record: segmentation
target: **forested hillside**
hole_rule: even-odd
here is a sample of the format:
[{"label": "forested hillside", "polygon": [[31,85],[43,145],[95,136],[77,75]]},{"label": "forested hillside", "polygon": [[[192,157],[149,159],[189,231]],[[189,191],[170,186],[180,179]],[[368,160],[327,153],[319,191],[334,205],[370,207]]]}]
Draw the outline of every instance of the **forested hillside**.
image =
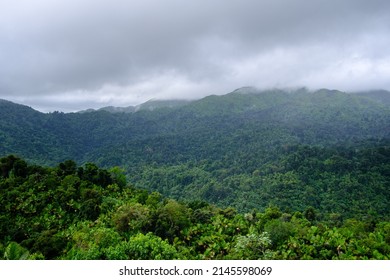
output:
[{"label": "forested hillside", "polygon": [[54,167],[45,167],[29,164],[22,159],[12,156],[0,158],[0,259],[12,260],[19,259],[204,259],[390,259],[390,223],[370,213],[363,219],[342,219],[336,213],[324,219],[316,209],[309,207],[304,211],[284,212],[274,206],[267,207],[264,211],[253,210],[247,213],[239,213],[233,208],[219,208],[204,202],[195,200],[184,203],[164,197],[155,191],[151,193],[127,185],[124,175],[119,168],[102,169],[91,163],[78,167],[74,161],[67,160]]},{"label": "forested hillside", "polygon": [[[304,89],[289,92],[280,90],[264,91],[243,88],[223,96],[210,96],[197,101],[187,102],[150,101],[139,106],[136,113],[114,113],[102,110],[80,113],[65,113],[58,112],[43,114],[28,107],[0,100],[0,155],[17,154],[31,161],[52,164],[71,158],[79,162],[96,161],[104,165],[129,163],[129,157],[134,158],[133,162],[136,166],[140,160],[161,162],[180,163],[187,160],[201,160],[211,158],[222,158],[231,152],[269,148],[278,148],[283,145],[305,144],[327,146],[341,143],[342,145],[371,138],[376,139],[388,138],[390,134],[389,115],[389,106],[360,95],[352,95],[336,91],[322,90],[315,92],[309,92]],[[382,93],[376,100],[383,100],[388,92]]]},{"label": "forested hillside", "polygon": [[274,90],[265,91],[243,88],[223,96],[211,96],[195,101],[151,101],[138,107],[106,108],[75,113],[41,113],[28,107],[0,100],[0,199],[0,258],[9,259],[265,259],[388,259],[390,255],[390,109],[386,101],[388,92],[380,91],[354,94],[325,90],[310,92],[304,89],[292,91]]},{"label": "forested hillside", "polygon": [[136,187],[159,192],[166,196],[184,201],[196,198],[225,207],[232,206],[242,212],[258,209],[262,211],[271,204],[285,211],[303,211],[312,205],[321,215],[328,216],[336,213],[344,218],[374,215],[388,218],[389,192],[389,168],[390,108],[385,101],[390,92],[380,91],[352,94],[324,89],[314,92],[303,89],[287,91],[283,90],[260,91],[250,88],[242,88],[223,96],[211,96],[195,101],[151,101],[132,109],[107,109],[66,114],[58,112],[43,114],[28,107],[0,100],[0,157],[12,154],[22,157],[29,162],[51,166],[70,159],[79,164],[93,162],[99,166],[108,168],[119,166],[124,169],[129,182]]}]

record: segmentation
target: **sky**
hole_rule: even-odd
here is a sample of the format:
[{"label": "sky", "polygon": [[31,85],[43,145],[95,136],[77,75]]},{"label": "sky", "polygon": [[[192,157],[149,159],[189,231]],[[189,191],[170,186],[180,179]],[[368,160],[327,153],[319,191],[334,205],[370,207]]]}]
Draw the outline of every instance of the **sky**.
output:
[{"label": "sky", "polygon": [[151,99],[196,99],[213,94],[225,94],[243,86],[252,86],[260,89],[306,87],[310,89],[326,88],[347,91],[359,91],[371,89],[390,89],[390,1],[384,0],[166,0],[33,0],[0,0],[0,98],[27,105],[43,112],[57,111],[70,112],[89,108],[136,105]]}]

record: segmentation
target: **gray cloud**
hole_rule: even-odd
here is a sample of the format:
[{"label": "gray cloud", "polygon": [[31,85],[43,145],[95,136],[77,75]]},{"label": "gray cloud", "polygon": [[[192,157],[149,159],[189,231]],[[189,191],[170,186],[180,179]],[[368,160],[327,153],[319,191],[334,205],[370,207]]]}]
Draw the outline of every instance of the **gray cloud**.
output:
[{"label": "gray cloud", "polygon": [[386,0],[352,0],[326,1],[282,0],[182,1],[178,0],[108,1],[95,1],[3,0],[0,4],[0,98],[22,102],[42,110],[60,110],[69,111],[109,105],[131,105],[153,98],[196,98],[209,94],[221,94],[242,86],[272,87],[305,86],[313,88],[324,87],[351,90],[374,88],[390,89],[390,52],[388,48],[390,41],[390,2]]}]

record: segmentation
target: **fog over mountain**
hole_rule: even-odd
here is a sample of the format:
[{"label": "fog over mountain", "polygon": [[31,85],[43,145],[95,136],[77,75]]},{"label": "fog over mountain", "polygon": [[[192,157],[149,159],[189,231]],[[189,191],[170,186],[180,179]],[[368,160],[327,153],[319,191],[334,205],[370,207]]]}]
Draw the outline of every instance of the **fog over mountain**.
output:
[{"label": "fog over mountain", "polygon": [[358,0],[325,1],[277,0],[190,1],[191,3],[175,0],[112,1],[40,0],[33,1],[23,0],[17,1],[3,0],[0,4],[0,98],[28,105],[44,112],[58,110],[66,112],[94,108],[137,105],[153,98],[162,99],[195,99],[212,94],[220,95],[245,85],[263,88],[283,87],[334,88],[345,91],[360,91],[372,89],[390,89],[390,63],[389,42],[390,2],[383,0],[362,1]]}]

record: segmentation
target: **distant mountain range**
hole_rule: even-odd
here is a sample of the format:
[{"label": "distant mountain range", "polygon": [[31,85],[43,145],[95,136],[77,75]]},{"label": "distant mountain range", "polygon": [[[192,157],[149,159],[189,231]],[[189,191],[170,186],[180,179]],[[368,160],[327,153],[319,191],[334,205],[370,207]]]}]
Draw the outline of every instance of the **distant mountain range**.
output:
[{"label": "distant mountain range", "polygon": [[381,103],[381,104],[390,105],[390,92],[385,90],[372,90],[370,91],[360,92],[354,93],[354,95],[370,99],[371,100]]},{"label": "distant mountain range", "polygon": [[[152,99],[148,101],[139,105],[134,106],[120,107],[109,106],[98,109],[90,109],[79,111],[79,113],[83,113],[97,111],[106,111],[112,113],[133,113],[142,110],[153,110],[163,108],[172,108],[184,106],[199,100],[180,100],[176,99],[170,100],[164,100]],[[365,91],[349,93],[350,95],[357,96],[377,102],[384,105],[390,105],[390,92],[385,90],[372,90],[368,91]],[[307,89],[303,88],[296,90],[277,90],[279,89],[272,90],[262,91],[252,87],[243,87],[235,90],[230,94],[252,95],[256,95],[262,92],[291,92],[295,93],[304,92],[309,92]],[[326,89],[321,89],[312,93],[317,93],[323,91],[327,91],[335,93],[339,91],[330,91]]]},{"label": "distant mountain range", "polygon": [[146,102],[136,106],[118,107],[111,106],[103,107],[99,109],[95,110],[96,109],[90,109],[79,111],[79,113],[86,113],[96,111],[106,111],[112,113],[133,113],[142,110],[147,110],[152,111],[156,109],[165,108],[171,108],[183,106],[191,102],[188,100],[157,100],[153,99]]},{"label": "distant mountain range", "polygon": [[[135,107],[108,107],[76,113],[42,113],[26,106],[0,99],[0,157],[12,154],[22,157],[30,162],[47,165],[56,165],[70,158],[80,164],[93,162],[103,167],[119,166],[125,170],[131,184],[178,199],[202,199],[224,206],[233,206],[242,211],[248,211],[254,208],[264,209],[269,203],[291,210],[300,210],[313,205],[324,213],[339,212],[364,214],[370,206],[374,212],[384,215],[387,211],[390,195],[385,187],[390,182],[388,172],[390,157],[390,93],[386,91],[370,91],[351,94],[335,90],[322,89],[312,92],[306,89],[286,90],[277,89],[260,91],[253,88],[242,88],[221,96],[209,96],[195,101],[166,101],[152,100]],[[351,205],[356,205],[356,209],[349,209]]]},{"label": "distant mountain range", "polygon": [[[208,96],[196,101],[174,100],[151,100],[138,106],[120,107],[105,107],[98,110],[87,110],[77,113],[41,113],[27,106],[17,104],[4,100],[0,100],[0,155],[14,153],[33,161],[52,164],[71,157],[81,162],[93,160],[105,163],[104,159],[112,157],[104,154],[111,150],[122,150],[134,145],[151,146],[154,139],[181,139],[180,146],[187,150],[191,147],[200,148],[203,140],[199,142],[200,137],[206,137],[223,142],[223,137],[227,137],[239,129],[245,134],[257,132],[263,135],[257,141],[265,137],[261,130],[276,130],[283,134],[281,140],[306,143],[335,143],[339,141],[345,141],[370,138],[385,138],[389,136],[390,118],[389,110],[390,91],[371,91],[349,94],[335,90],[323,89],[311,92],[304,88],[290,91],[277,89],[261,91],[247,86],[221,96]],[[122,164],[126,160],[118,159],[111,163]],[[187,153],[183,151],[182,156],[186,158]],[[131,153],[139,151],[138,146]],[[198,153],[195,149],[191,153]]]}]

